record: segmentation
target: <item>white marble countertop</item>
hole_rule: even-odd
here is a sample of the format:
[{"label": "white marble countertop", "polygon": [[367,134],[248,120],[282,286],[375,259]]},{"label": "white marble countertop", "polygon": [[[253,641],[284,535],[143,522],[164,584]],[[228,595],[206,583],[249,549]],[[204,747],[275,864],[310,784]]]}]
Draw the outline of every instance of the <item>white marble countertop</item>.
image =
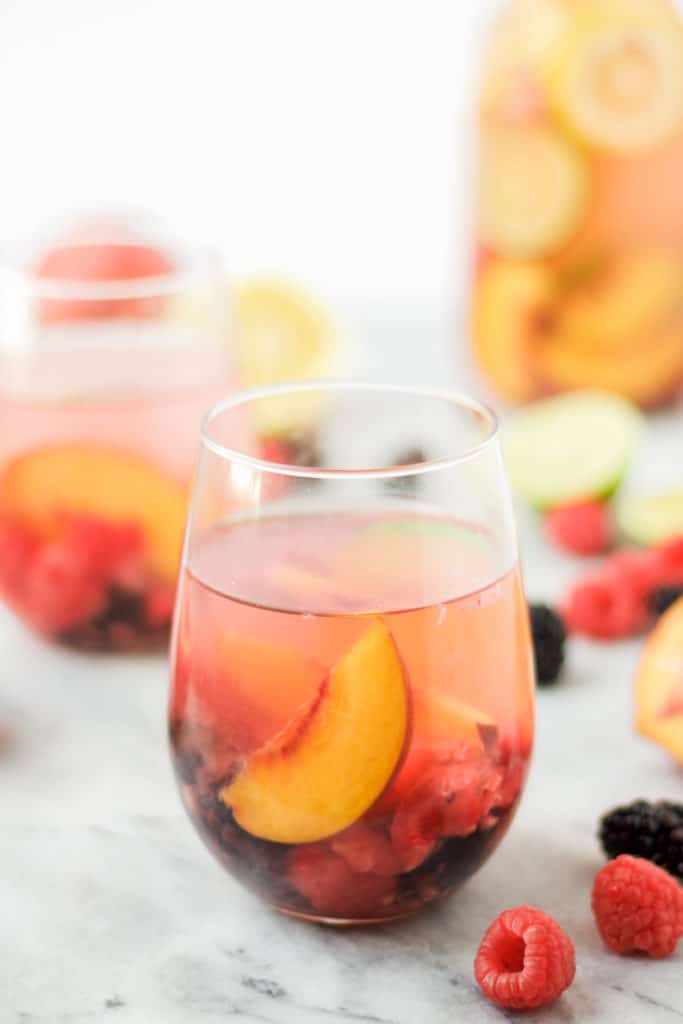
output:
[{"label": "white marble countertop", "polygon": [[[662,752],[632,734],[630,688],[640,643],[607,646],[572,642],[564,685],[538,695],[538,740],[530,784],[511,832],[491,861],[451,901],[407,923],[366,931],[333,931],[284,919],[264,908],[222,871],[197,839],[177,799],[165,743],[166,668],[163,659],[94,659],[41,646],[0,612],[0,1024],[224,1024],[231,1019],[256,1024],[446,1024],[523,1018],[497,1010],[482,999],[473,980],[472,961],[484,929],[503,908],[529,901],[556,916],[577,943],[577,980],[559,1003],[528,1018],[555,1024],[666,1024],[683,1019],[683,948],[668,962],[616,957],[604,950],[593,923],[589,903],[592,877],[603,861],[595,836],[598,817],[611,806],[637,797],[682,799],[683,775]],[[547,551],[530,522],[523,531],[529,597],[553,599],[578,567]],[[681,451],[682,420],[667,416],[651,428],[659,458],[642,458],[650,479],[683,471],[671,458]]]}]

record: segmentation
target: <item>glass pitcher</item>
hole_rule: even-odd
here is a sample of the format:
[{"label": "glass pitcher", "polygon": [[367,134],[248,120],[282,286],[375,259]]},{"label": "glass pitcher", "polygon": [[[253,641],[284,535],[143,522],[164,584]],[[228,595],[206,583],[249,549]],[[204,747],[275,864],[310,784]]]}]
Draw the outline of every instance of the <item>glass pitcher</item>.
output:
[{"label": "glass pitcher", "polygon": [[608,389],[646,407],[668,403],[680,393],[683,371],[683,23],[671,0],[507,0],[490,35],[479,93],[476,253],[471,314],[475,360],[499,396],[522,403],[548,393],[584,387]]}]

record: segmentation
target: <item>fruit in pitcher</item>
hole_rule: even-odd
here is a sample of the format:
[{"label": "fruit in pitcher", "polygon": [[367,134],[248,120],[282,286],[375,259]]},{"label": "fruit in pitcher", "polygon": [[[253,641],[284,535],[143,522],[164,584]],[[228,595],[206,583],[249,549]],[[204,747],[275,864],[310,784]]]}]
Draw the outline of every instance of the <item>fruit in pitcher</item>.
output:
[{"label": "fruit in pitcher", "polygon": [[[169,274],[174,268],[169,256],[157,248],[140,244],[89,244],[75,242],[51,248],[39,258],[34,271],[37,277],[47,280],[75,283],[119,282],[157,277]],[[45,298],[40,300],[39,317],[43,325],[84,319],[132,316],[157,316],[161,310],[162,301],[158,296],[127,298],[97,296],[92,299],[76,298]]]},{"label": "fruit in pitcher", "polygon": [[558,303],[554,332],[538,355],[539,375],[554,389],[601,387],[642,405],[653,405],[673,396],[683,381],[683,322],[681,315],[683,292],[679,259],[669,250],[626,251],[607,257],[597,257],[583,267],[578,263],[567,262],[560,268],[558,281],[566,281],[563,297]]},{"label": "fruit in pitcher", "polygon": [[551,273],[539,264],[509,261],[493,261],[482,273],[476,287],[472,317],[472,325],[475,357],[480,368],[500,394],[511,401],[522,402],[536,397],[539,387],[536,369],[536,351],[546,338],[553,322],[553,285]]},{"label": "fruit in pitcher", "polygon": [[513,0],[504,9],[494,23],[486,55],[486,73],[482,84],[481,101],[484,114],[494,122],[512,124],[526,124],[535,122],[544,114],[547,104],[544,94],[542,77],[550,56],[561,41],[567,23],[568,11],[564,0]]},{"label": "fruit in pitcher", "polygon": [[674,18],[662,17],[661,5],[597,3],[586,5],[585,12],[577,12],[554,60],[548,79],[555,106],[561,118],[578,138],[599,148],[629,153],[651,148],[669,138],[683,122],[683,33]]},{"label": "fruit in pitcher", "polygon": [[509,426],[505,440],[505,451],[508,469],[514,489],[535,507],[546,509],[584,499],[605,497],[613,493],[623,477],[641,433],[642,417],[631,404],[616,396],[596,391],[585,391],[540,401],[517,413]]},{"label": "fruit in pitcher", "polygon": [[404,747],[408,725],[408,699],[403,670],[394,642],[380,620],[371,625],[346,655],[337,663],[315,697],[294,716],[282,732],[248,758],[241,773],[221,791],[221,799],[232,808],[237,823],[250,834],[272,841],[292,844],[318,841],[349,827],[369,809],[386,787],[396,769]]},{"label": "fruit in pitcher", "polygon": [[[264,279],[248,281],[237,288],[235,294],[235,350],[242,382],[248,387],[260,387],[292,380],[304,380],[333,376],[338,350],[337,331],[332,319],[324,307],[302,289],[285,282]],[[313,391],[291,394],[255,404],[254,427],[265,437],[298,436],[309,428],[319,414],[320,394]]]},{"label": "fruit in pitcher", "polygon": [[148,568],[162,580],[171,583],[175,581],[180,557],[186,512],[186,495],[183,487],[143,458],[128,452],[104,449],[79,443],[72,443],[43,448],[19,457],[9,464],[0,476],[0,506],[7,521],[20,523],[44,537],[58,536],[69,516],[89,516],[114,523],[136,521],[143,530],[147,549]]},{"label": "fruit in pitcher", "polygon": [[648,641],[637,672],[635,687],[636,725],[637,731],[662,746],[678,760],[683,762],[683,600],[679,600],[660,619]]},{"label": "fruit in pitcher", "polygon": [[484,139],[480,156],[479,201],[479,220],[480,236],[483,243],[504,256],[514,258],[531,258],[553,251],[567,241],[578,226],[587,204],[589,193],[588,173],[581,154],[559,135],[546,128],[513,129],[490,132]]}]

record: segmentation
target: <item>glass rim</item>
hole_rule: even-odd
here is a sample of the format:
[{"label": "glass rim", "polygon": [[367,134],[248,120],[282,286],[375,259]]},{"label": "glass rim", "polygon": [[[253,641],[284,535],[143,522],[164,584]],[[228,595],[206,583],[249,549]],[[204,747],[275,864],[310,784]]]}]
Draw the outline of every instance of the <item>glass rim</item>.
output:
[{"label": "glass rim", "polygon": [[[6,244],[0,248],[0,272],[11,274],[28,291],[30,298],[60,301],[90,301],[140,299],[171,295],[185,289],[212,267],[218,273],[220,266],[217,251],[209,247],[169,247],[170,254],[179,256],[178,266],[166,273],[117,279],[89,280],[74,278],[40,277],[30,263],[31,251],[26,246]],[[95,240],[79,240],[54,243],[54,248],[65,249],[86,246],[130,246],[140,248],[154,247],[154,243],[135,239],[102,239]]]},{"label": "glass rim", "polygon": [[[200,428],[200,439],[204,448],[223,459],[264,472],[299,478],[348,480],[357,479],[393,479],[411,477],[456,467],[478,457],[499,439],[499,418],[489,405],[471,396],[453,389],[335,379],[293,381],[276,385],[240,390],[235,395],[215,402],[203,416]],[[439,457],[401,466],[347,469],[306,466],[277,462],[243,452],[222,443],[211,436],[211,425],[217,417],[224,413],[259,400],[298,392],[305,393],[315,391],[378,392],[391,395],[401,395],[446,401],[472,415],[481,417],[487,423],[487,431],[481,440],[456,455]]]}]

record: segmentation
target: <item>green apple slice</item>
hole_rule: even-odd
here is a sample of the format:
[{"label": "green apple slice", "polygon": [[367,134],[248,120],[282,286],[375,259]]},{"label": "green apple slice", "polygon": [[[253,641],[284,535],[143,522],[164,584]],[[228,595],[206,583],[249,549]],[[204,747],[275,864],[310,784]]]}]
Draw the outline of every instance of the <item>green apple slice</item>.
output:
[{"label": "green apple slice", "polygon": [[632,404],[614,395],[596,391],[580,391],[534,403],[517,413],[507,429],[504,445],[507,465],[513,489],[535,507],[542,510],[582,499],[609,497],[616,490],[624,476],[642,430],[643,418]]},{"label": "green apple slice", "polygon": [[623,499],[617,507],[617,523],[620,531],[627,540],[643,546],[651,546],[664,542],[677,536],[683,536],[683,489],[646,495],[630,495]]}]

